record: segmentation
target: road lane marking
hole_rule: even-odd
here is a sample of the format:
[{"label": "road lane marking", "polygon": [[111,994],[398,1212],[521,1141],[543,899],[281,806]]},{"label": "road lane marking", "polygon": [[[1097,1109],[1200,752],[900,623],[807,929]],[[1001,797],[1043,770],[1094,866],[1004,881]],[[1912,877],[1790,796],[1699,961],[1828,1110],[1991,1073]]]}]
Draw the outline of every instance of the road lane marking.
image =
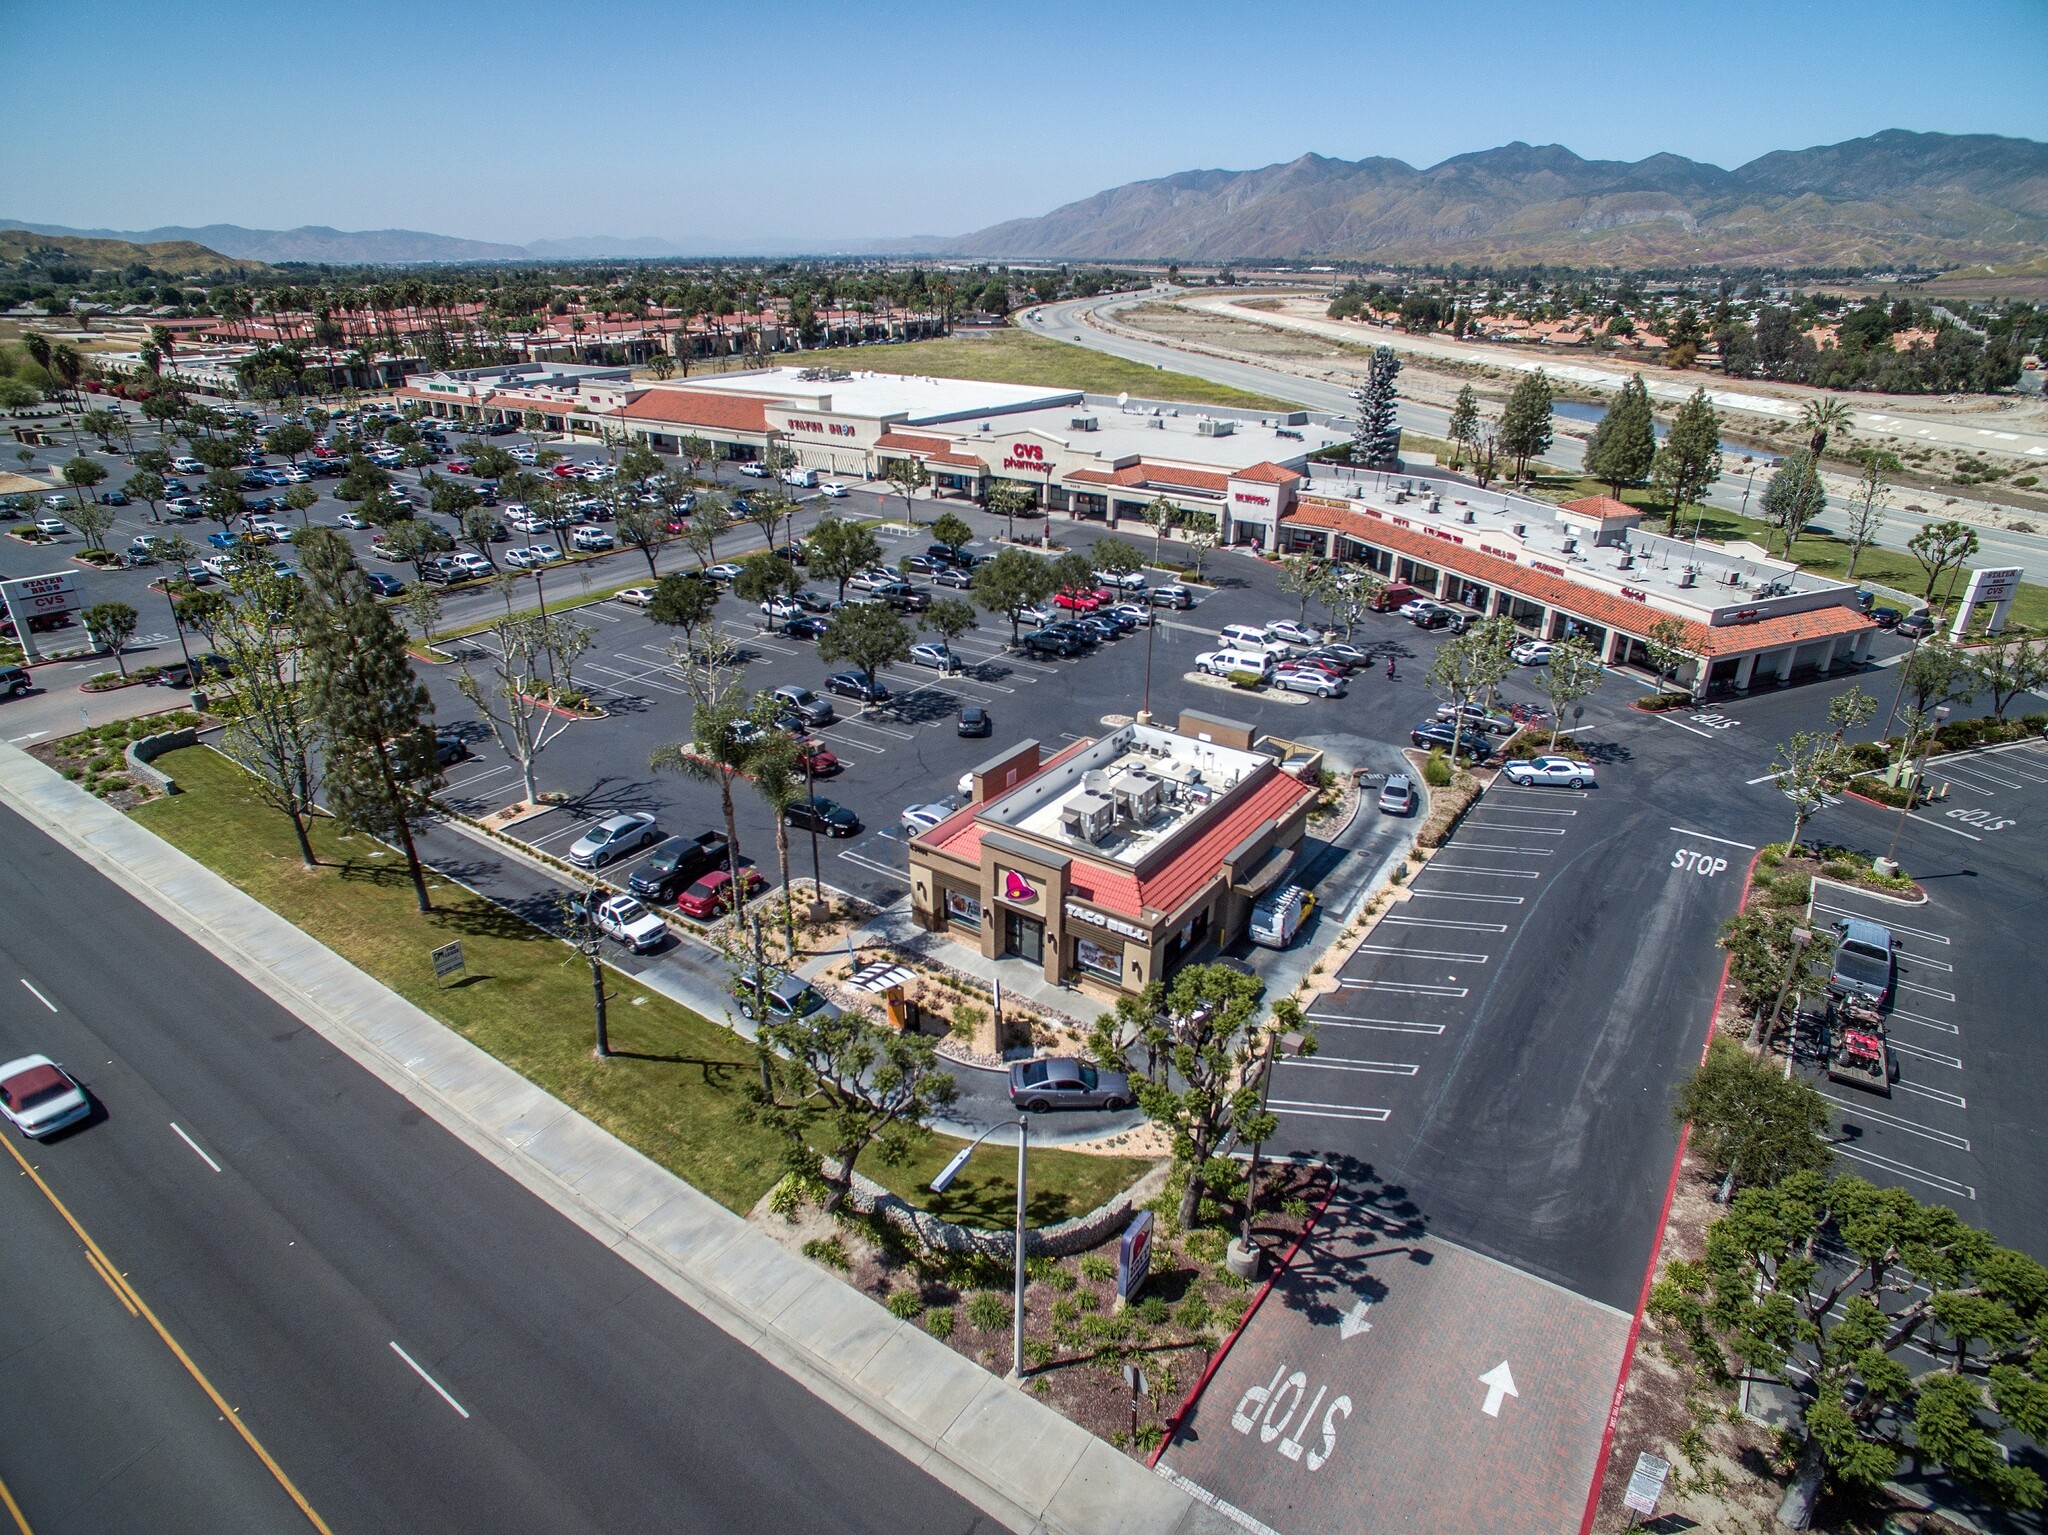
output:
[{"label": "road lane marking", "polygon": [[1384,954],[1408,958],[1478,963],[1486,963],[1490,958],[1489,954],[1466,952],[1408,948],[1396,945],[1362,945],[1353,952]]},{"label": "road lane marking", "polygon": [[1896,1090],[1922,1096],[1960,1108],[1967,1109],[1967,1102],[1963,1096],[1902,1081],[1898,1081],[1893,1084]]},{"label": "road lane marking", "polygon": [[1500,813],[1574,817],[1580,814],[1578,810],[1549,807],[1509,805],[1495,802],[1490,807]]},{"label": "road lane marking", "polygon": [[1301,1116],[1381,1123],[1391,1118],[1391,1110],[1382,1108],[1362,1108],[1310,1100],[1286,1100],[1274,1098],[1269,1100],[1269,1107],[1280,1112]]},{"label": "road lane marking", "polygon": [[1566,834],[1566,830],[1521,825],[1517,823],[1506,823],[1469,819],[1463,823],[1465,827],[1483,827],[1502,830],[1511,830],[1521,835],[1547,835],[1561,838]]},{"label": "road lane marking", "polygon": [[1951,1180],[1872,1153],[1861,1151],[1838,1145],[1835,1149],[1837,1153],[1852,1160],[1881,1168],[1974,1201],[1977,1197],[1974,1187]]},{"label": "road lane marking", "polygon": [[1901,1020],[1928,1027],[1954,1035],[1959,1035],[1959,1028],[1952,1023],[1895,1008],[1889,1017],[1894,1020]]},{"label": "road lane marking", "polygon": [[451,1407],[464,1419],[469,1419],[471,1414],[393,1339],[389,1345],[395,1353]]},{"label": "road lane marking", "polygon": [[1756,852],[1756,846],[1739,841],[1674,826],[1668,830],[1682,835]]},{"label": "road lane marking", "polygon": [[1955,965],[1897,948],[1896,952],[1899,958],[1910,961],[1913,965],[1952,974],[1955,970]]},{"label": "road lane marking", "polygon": [[86,1250],[85,1255],[90,1267],[121,1303],[131,1317],[139,1316],[137,1309],[123,1289],[116,1275],[97,1257],[90,1250]]},{"label": "road lane marking", "polygon": [[1824,1099],[1852,1112],[1852,1117],[1866,1117],[1901,1129],[1909,1133],[1964,1151],[1972,1150],[1968,1139],[1845,1099],[1822,1093]]},{"label": "road lane marking", "polygon": [[1926,939],[1947,946],[1951,946],[1951,939],[1947,936],[1934,932],[1906,926],[1846,908],[1817,903],[1814,909],[1833,915],[1855,917],[1865,920],[1880,921],[1889,931]]},{"label": "road lane marking", "polygon": [[1777,781],[1782,777],[1782,772],[1771,772],[1745,781],[1747,786],[1754,786]]},{"label": "road lane marking", "polygon": [[897,880],[908,879],[907,869],[899,869],[848,851],[842,851],[836,856],[873,871],[881,873]]},{"label": "road lane marking", "polygon": [[280,1485],[310,1524],[324,1535],[332,1535],[332,1531],[214,1385],[160,1321],[132,1285],[116,1270],[101,1248],[10,1140],[4,1142],[6,1149],[105,1272],[116,1280],[119,1293],[148,1324],[214,1404],[223,1420],[229,1423]]},{"label": "road lane marking", "polygon": [[1663,712],[1652,713],[1650,717],[1677,728],[1705,739],[1718,739],[1713,733],[1701,730],[1668,718]]},{"label": "road lane marking", "polygon": [[0,1507],[4,1507],[14,1521],[20,1535],[34,1535],[21,1508],[4,1481],[0,1479]]},{"label": "road lane marking", "polygon": [[1962,831],[1957,827],[1950,825],[1945,821],[1935,820],[1906,810],[1905,814],[1914,821],[1936,827],[1973,841],[1982,842],[1982,838],[1972,833]]},{"label": "road lane marking", "polygon": [[1513,847],[1502,845],[1457,841],[1450,846],[1459,850],[1486,851],[1521,856],[1553,856],[1555,849],[1550,848],[1530,849]]},{"label": "road lane marking", "polygon": [[22,978],[21,983],[27,990],[53,1014],[60,1010],[32,983],[27,978]]},{"label": "road lane marking", "polygon": [[223,1168],[209,1155],[175,1122],[171,1122],[170,1127],[178,1137],[216,1173],[220,1173]]}]

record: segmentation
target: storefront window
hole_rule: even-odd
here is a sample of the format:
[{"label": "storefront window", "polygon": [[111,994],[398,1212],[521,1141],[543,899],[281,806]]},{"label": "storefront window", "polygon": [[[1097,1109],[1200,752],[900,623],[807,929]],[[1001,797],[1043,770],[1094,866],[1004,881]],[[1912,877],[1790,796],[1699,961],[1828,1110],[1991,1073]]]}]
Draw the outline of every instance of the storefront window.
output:
[{"label": "storefront window", "polygon": [[949,921],[957,925],[978,931],[982,921],[982,909],[979,899],[962,891],[947,889],[944,896],[946,914]]},{"label": "storefront window", "polygon": [[1085,937],[1076,937],[1075,962],[1079,968],[1097,976],[1114,981],[1120,981],[1122,974],[1122,953],[1103,946]]}]

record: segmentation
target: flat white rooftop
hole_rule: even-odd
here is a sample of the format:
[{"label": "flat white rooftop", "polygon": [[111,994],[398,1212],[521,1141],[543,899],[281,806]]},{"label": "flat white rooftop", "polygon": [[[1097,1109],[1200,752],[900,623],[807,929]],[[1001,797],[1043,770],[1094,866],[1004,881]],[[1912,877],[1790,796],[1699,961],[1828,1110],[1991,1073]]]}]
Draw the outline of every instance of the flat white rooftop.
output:
[{"label": "flat white rooftop", "polygon": [[[1269,461],[1286,465],[1297,463],[1314,451],[1346,439],[1346,434],[1311,425],[1294,426],[1262,425],[1257,418],[1208,416],[1195,407],[1141,407],[1135,404],[1028,410],[989,419],[987,436],[1034,430],[1060,440],[1076,453],[1092,453],[1104,459],[1106,466],[1141,458],[1188,464],[1225,472]],[[954,423],[951,429],[981,436],[979,420]],[[1227,421],[1230,429],[1212,434],[1202,431],[1204,421],[1217,428]],[[1096,422],[1093,430],[1074,427],[1076,417]]]},{"label": "flat white rooftop", "polygon": [[820,368],[783,367],[669,382],[661,387],[753,396],[805,405],[821,412],[880,420],[898,419],[906,426],[954,421],[960,418],[1080,404],[1084,395],[1078,390]]},{"label": "flat white rooftop", "polygon": [[1247,775],[1269,759],[1255,753],[1193,740],[1172,731],[1133,723],[1114,730],[1072,758],[1036,776],[981,811],[983,823],[1022,831],[1106,861],[1133,866],[1154,847],[1215,807]]}]

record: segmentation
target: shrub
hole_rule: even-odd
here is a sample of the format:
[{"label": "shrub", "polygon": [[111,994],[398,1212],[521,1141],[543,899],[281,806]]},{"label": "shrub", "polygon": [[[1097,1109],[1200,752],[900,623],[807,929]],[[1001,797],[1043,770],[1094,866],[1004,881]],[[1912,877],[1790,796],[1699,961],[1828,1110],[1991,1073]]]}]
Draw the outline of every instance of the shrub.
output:
[{"label": "shrub", "polygon": [[1053,1265],[1044,1276],[1046,1283],[1055,1290],[1061,1292],[1070,1292],[1075,1289],[1077,1282],[1075,1274],[1065,1266]]},{"label": "shrub", "polygon": [[1054,1348],[1048,1340],[1035,1338],[1026,1338],[1023,1345],[1023,1352],[1026,1362],[1033,1367],[1041,1367],[1050,1361],[1054,1353]]},{"label": "shrub", "polygon": [[1116,1272],[1115,1262],[1103,1254],[1089,1253],[1080,1258],[1079,1266],[1082,1277],[1092,1281],[1100,1282],[1112,1280]]},{"label": "shrub", "polygon": [[952,1008],[950,1018],[952,1034],[964,1040],[970,1039],[988,1014],[987,1009],[968,1001],[961,1001]]},{"label": "shrub", "polygon": [[1264,680],[1261,674],[1243,670],[1233,670],[1227,674],[1227,681],[1235,688],[1242,690],[1254,690],[1260,687]]},{"label": "shrub", "polygon": [[1100,1297],[1093,1291],[1081,1290],[1076,1292],[1072,1299],[1079,1312],[1088,1313],[1098,1311],[1101,1303]]},{"label": "shrub", "polygon": [[840,1237],[836,1236],[811,1240],[804,1243],[802,1249],[803,1255],[825,1266],[842,1272],[851,1269],[851,1260]]},{"label": "shrub", "polygon": [[1187,1295],[1175,1312],[1175,1319],[1181,1327],[1191,1333],[1200,1333],[1211,1324],[1213,1317],[1212,1308],[1205,1297],[1198,1292]]},{"label": "shrub", "polygon": [[897,1318],[907,1321],[917,1318],[924,1310],[924,1304],[918,1292],[912,1289],[902,1289],[889,1294],[886,1303],[887,1309]]},{"label": "shrub", "polygon": [[1148,1325],[1156,1326],[1164,1323],[1168,1320],[1170,1308],[1167,1302],[1159,1295],[1152,1295],[1144,1298],[1133,1308],[1138,1316]]},{"label": "shrub", "polygon": [[926,1330],[933,1337],[942,1341],[950,1338],[954,1325],[954,1314],[951,1308],[940,1307],[931,1309],[925,1313],[923,1319]]},{"label": "shrub", "polygon": [[1444,752],[1441,748],[1433,748],[1423,766],[1423,778],[1429,786],[1441,788],[1451,785],[1453,775],[1452,770]]},{"label": "shrub", "polygon": [[966,1309],[967,1318],[971,1326],[983,1331],[997,1331],[1009,1327],[1011,1320],[1011,1308],[1004,1298],[992,1291],[983,1290],[975,1293]]}]

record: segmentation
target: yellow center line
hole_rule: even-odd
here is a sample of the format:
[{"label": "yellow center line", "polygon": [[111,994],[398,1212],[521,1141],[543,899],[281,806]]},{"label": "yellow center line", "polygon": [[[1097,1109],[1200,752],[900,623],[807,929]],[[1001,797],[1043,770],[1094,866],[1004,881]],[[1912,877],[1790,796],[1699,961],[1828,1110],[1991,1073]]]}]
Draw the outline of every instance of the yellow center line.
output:
[{"label": "yellow center line", "polygon": [[21,1535],[33,1535],[33,1531],[27,1521],[24,1514],[3,1480],[0,1480],[0,1506],[3,1506],[12,1518]]},{"label": "yellow center line", "polygon": [[[332,1535],[332,1531],[284,1471],[145,1302],[11,1140],[0,1141],[82,1243],[104,1277],[133,1312],[141,1315],[218,1409],[223,1419],[236,1431],[320,1535]],[[22,1531],[28,1535],[28,1526],[10,1496],[0,1486],[0,1494]]]},{"label": "yellow center line", "polygon": [[86,1256],[90,1267],[109,1287],[120,1301],[131,1317],[139,1315],[137,1310],[124,1291],[117,1277],[109,1270],[103,1266],[100,1259],[88,1249]]}]

